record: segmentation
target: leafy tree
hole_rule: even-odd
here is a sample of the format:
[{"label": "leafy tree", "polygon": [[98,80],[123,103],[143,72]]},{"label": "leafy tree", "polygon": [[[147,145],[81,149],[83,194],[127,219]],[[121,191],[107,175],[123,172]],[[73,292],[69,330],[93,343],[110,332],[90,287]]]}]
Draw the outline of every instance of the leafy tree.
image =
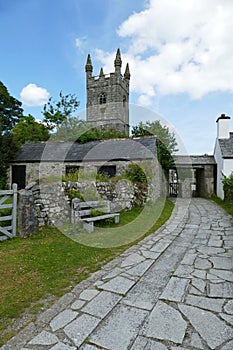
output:
[{"label": "leafy tree", "polygon": [[50,137],[56,141],[76,141],[80,143],[84,143],[89,141],[93,141],[97,140],[115,138],[121,138],[126,137],[125,133],[118,131],[115,127],[109,128],[102,127],[101,129],[95,127],[91,127],[87,122],[76,117],[70,117],[63,122],[54,134]]},{"label": "leafy tree", "polygon": [[44,121],[48,126],[51,130],[55,128],[59,128],[63,122],[67,120],[67,118],[72,116],[72,114],[76,111],[79,106],[79,102],[74,94],[71,94],[63,95],[61,90],[59,95],[60,99],[59,101],[53,101],[52,97],[50,97],[48,103],[44,105],[43,112],[42,112],[44,116]]},{"label": "leafy tree", "polygon": [[86,143],[84,142],[99,140],[108,139],[121,138],[125,138],[126,136],[126,134],[125,133],[120,131],[114,127],[108,128],[109,127],[105,127],[99,128],[94,127],[90,129],[81,135],[77,141],[81,143]]},{"label": "leafy tree", "polygon": [[53,133],[51,134],[51,138],[55,141],[74,141],[78,139],[82,134],[87,132],[88,131],[88,127],[86,122],[76,117],[68,117],[70,118],[64,120],[61,124],[59,128]]},{"label": "leafy tree", "polygon": [[9,94],[8,90],[2,82],[0,82],[0,134],[7,133],[5,132],[10,132],[14,126],[23,116],[23,110],[21,107],[22,103],[15,98]]},{"label": "leafy tree", "polygon": [[35,142],[40,141],[44,141],[48,140],[50,136],[48,127],[41,123],[36,122],[35,118],[31,115],[30,115],[23,117],[18,124],[14,127],[13,132],[13,136],[14,140],[19,146],[23,145],[26,141],[33,141]]},{"label": "leafy tree", "polygon": [[7,177],[7,173],[9,161],[13,159],[16,154],[18,150],[18,148],[14,140],[13,141],[13,137],[12,133],[8,132],[4,134],[0,134],[0,151],[1,149],[0,156],[0,189],[4,189],[6,187]]},{"label": "leafy tree", "polygon": [[114,127],[110,127],[112,128],[103,128],[101,129],[102,139],[106,139],[119,138],[124,138],[128,136],[124,133],[125,132],[120,131]]},{"label": "leafy tree", "polygon": [[20,121],[23,116],[23,110],[21,107],[21,102],[9,94],[8,90],[2,82],[0,82],[0,151],[1,149],[0,156],[0,188],[4,188],[6,184],[7,173],[8,165],[9,161],[13,158],[17,151],[17,147],[13,139],[12,134],[12,130],[16,123]]},{"label": "leafy tree", "polygon": [[156,141],[157,147],[157,153],[158,159],[163,169],[167,170],[174,167],[174,162],[172,154],[177,151],[177,144],[174,133],[170,132],[168,127],[161,125],[160,121],[156,121],[152,122],[147,121],[146,123],[141,122],[136,126],[132,127],[132,134],[134,137],[143,136],[155,135],[157,139]]}]

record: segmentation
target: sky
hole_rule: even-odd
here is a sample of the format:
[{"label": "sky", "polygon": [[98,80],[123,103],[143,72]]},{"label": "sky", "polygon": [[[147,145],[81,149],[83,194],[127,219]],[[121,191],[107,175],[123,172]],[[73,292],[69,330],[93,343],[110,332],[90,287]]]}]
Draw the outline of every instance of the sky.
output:
[{"label": "sky", "polygon": [[[25,115],[30,113],[37,119],[43,119],[42,110],[49,97],[58,100],[60,90],[65,94],[75,94],[81,103],[77,114],[82,118],[86,103],[86,91],[85,66],[88,52],[91,56],[94,75],[98,75],[102,66],[105,74],[114,72],[114,61],[117,49],[121,50],[123,74],[127,61],[131,72],[130,88],[130,125],[134,127],[140,120],[146,122],[150,115],[150,121],[158,119],[176,133],[177,139],[181,140],[180,153],[198,154],[213,154],[216,135],[216,119],[223,113],[231,117],[233,113],[233,0],[77,0],[0,0],[0,80],[7,88],[10,94],[21,101]],[[140,113],[136,113],[134,106],[139,106]]]}]

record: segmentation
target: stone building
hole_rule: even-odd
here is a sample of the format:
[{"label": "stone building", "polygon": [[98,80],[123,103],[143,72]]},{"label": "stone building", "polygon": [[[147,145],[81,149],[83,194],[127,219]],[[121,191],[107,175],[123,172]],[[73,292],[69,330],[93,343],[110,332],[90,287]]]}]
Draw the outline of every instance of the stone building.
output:
[{"label": "stone building", "polygon": [[128,62],[123,76],[121,73],[121,69],[122,63],[120,49],[118,49],[114,63],[115,68],[115,72],[108,74],[104,74],[103,68],[101,68],[98,76],[93,76],[93,68],[90,55],[89,53],[85,67],[86,75],[86,92],[87,96],[86,103],[86,116],[87,122],[96,127],[107,127],[105,128],[115,127],[120,131],[125,133],[127,137],[129,134],[129,90],[130,74]]},{"label": "stone building", "polygon": [[[30,183],[48,177],[54,177],[61,180],[63,176],[70,171],[82,168],[86,171],[90,170],[92,171],[108,173],[110,177],[124,173],[130,162],[137,163],[143,168],[145,162],[149,162],[156,173],[157,179],[160,176],[156,152],[156,138],[153,136],[146,136],[146,137],[114,139],[88,142],[84,144],[80,144],[77,142],[29,142],[24,144],[16,158],[12,162],[9,171],[9,183],[17,183],[20,190]],[[158,181],[158,189],[160,185]]]}]

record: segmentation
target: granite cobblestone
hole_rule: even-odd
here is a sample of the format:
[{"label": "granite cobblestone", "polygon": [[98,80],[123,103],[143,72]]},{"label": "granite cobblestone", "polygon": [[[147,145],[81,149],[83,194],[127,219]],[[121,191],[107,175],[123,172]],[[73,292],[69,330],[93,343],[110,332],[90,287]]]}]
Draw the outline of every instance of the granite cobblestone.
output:
[{"label": "granite cobblestone", "polygon": [[33,322],[4,345],[0,350],[93,350],[97,349],[114,350],[191,350],[195,349],[208,350],[233,350],[233,344],[233,270],[233,233],[231,217],[211,201],[196,198],[191,200],[177,199],[172,217],[159,230],[125,252],[75,287],[72,292],[65,295],[49,309],[44,312]]}]

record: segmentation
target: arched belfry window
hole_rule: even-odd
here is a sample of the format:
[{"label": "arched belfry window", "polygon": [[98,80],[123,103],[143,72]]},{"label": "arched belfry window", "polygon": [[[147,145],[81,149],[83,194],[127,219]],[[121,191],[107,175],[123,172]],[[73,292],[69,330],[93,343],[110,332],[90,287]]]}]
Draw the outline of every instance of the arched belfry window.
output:
[{"label": "arched belfry window", "polygon": [[123,107],[127,106],[126,105],[126,100],[127,102],[126,96],[123,96]]},{"label": "arched belfry window", "polygon": [[99,104],[105,104],[106,102],[106,97],[105,93],[101,93],[99,96]]}]

